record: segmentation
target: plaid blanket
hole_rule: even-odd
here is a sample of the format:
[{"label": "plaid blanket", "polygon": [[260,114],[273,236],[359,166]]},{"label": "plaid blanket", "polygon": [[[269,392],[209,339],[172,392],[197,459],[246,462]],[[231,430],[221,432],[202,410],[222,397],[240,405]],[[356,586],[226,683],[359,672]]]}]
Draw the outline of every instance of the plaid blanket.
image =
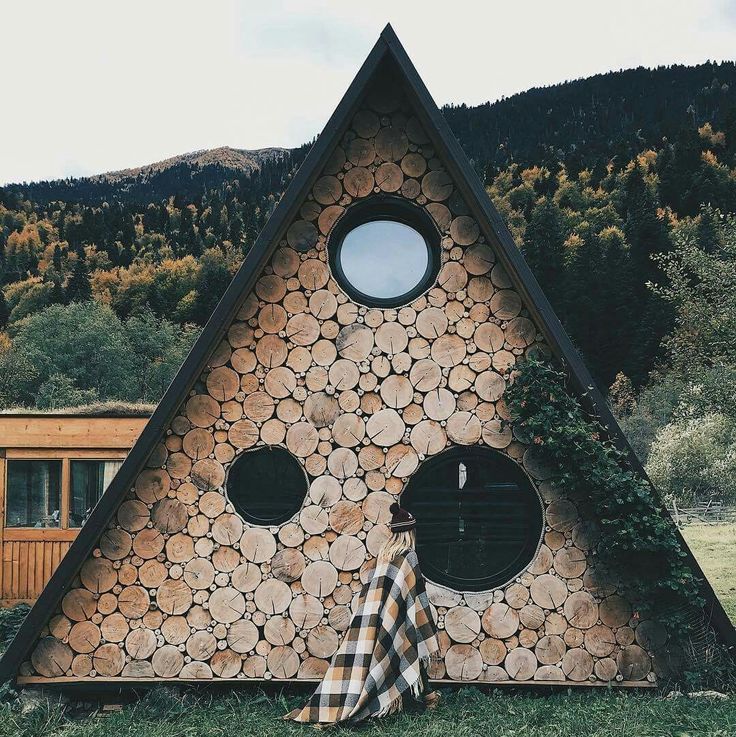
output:
[{"label": "plaid blanket", "polygon": [[412,550],[388,563],[379,563],[371,580],[362,588],[350,625],[320,685],[304,707],[287,714],[285,718],[301,722],[332,723],[346,721],[354,722],[370,717],[382,716],[402,709],[402,697],[409,691],[418,697],[422,690],[420,669],[439,649],[435,628],[416,553]]}]

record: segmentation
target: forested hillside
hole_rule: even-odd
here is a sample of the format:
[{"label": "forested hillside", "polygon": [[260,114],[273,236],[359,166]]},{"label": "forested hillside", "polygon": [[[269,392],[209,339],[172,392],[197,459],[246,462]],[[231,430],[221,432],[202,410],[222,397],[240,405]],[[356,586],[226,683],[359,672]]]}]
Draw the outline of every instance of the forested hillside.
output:
[{"label": "forested hillside", "polygon": [[684,125],[696,126],[705,122],[729,127],[733,133],[736,120],[733,116],[726,124],[726,116],[733,107],[736,81],[736,63],[728,62],[687,67],[679,65],[654,69],[640,68],[597,75],[578,81],[530,90],[495,102],[473,107],[462,105],[445,108],[445,115],[468,155],[481,171],[490,169],[490,174],[515,162],[521,166],[562,162],[574,175],[583,167],[594,169],[615,158],[620,166],[646,147],[660,148],[664,138],[674,142]]},{"label": "forested hillside", "polygon": [[[692,296],[665,291],[673,278],[672,265],[687,246],[721,261],[734,234],[733,222],[722,216],[736,212],[736,64],[726,63],[618,72],[522,93],[492,104],[444,108],[444,114],[487,185],[488,191],[512,230],[518,244],[603,389],[613,386],[612,398],[644,457],[660,428],[683,420],[682,399],[694,387],[681,352],[694,333],[681,327]],[[82,179],[6,186],[0,195],[0,406],[19,404],[50,406],[109,399],[156,401],[225,288],[309,147],[247,151],[226,148],[184,155],[154,165]],[[717,344],[736,336],[720,324]],[[718,365],[732,365],[721,354]]]},{"label": "forested hillside", "polygon": [[251,151],[226,147],[197,151],[177,156],[153,164],[82,178],[34,182],[8,187],[14,192],[42,206],[55,201],[80,203],[90,205],[115,202],[141,204],[164,201],[173,195],[186,202],[202,196],[207,190],[220,187],[225,182],[236,180],[245,189],[251,189],[256,192],[280,190],[285,175],[299,164],[309,146],[305,146],[293,151],[281,148],[270,148]]}]

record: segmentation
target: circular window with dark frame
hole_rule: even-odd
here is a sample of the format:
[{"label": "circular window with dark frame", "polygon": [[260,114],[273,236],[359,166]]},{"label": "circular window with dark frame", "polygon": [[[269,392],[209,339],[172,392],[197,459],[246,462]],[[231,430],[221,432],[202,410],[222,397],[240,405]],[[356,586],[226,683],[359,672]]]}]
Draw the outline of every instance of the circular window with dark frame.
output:
[{"label": "circular window with dark frame", "polygon": [[424,209],[401,198],[387,196],[370,198],[350,206],[335,225],[328,241],[328,251],[330,266],[337,282],[353,301],[365,306],[387,308],[405,305],[429,289],[436,278],[440,267],[440,233],[431,217]]},{"label": "circular window with dark frame", "polygon": [[503,586],[521,573],[535,558],[544,530],[544,515],[542,502],[533,484],[518,464],[500,452],[480,447],[455,447],[424,462],[408,483],[401,496],[401,505],[415,515],[417,522],[417,550],[424,575],[433,582],[458,591],[483,591]]},{"label": "circular window with dark frame", "polygon": [[280,525],[290,520],[301,508],[308,491],[308,482],[305,472],[295,457],[287,450],[279,446],[264,446],[244,453],[237,458],[230,467],[226,483],[226,494],[238,514],[252,524],[264,526]]}]

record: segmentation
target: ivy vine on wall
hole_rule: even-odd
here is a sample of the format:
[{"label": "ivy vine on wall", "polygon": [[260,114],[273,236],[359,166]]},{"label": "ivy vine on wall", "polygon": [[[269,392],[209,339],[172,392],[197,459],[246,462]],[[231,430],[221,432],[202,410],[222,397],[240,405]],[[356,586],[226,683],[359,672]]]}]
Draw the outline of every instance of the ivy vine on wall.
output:
[{"label": "ivy vine on wall", "polygon": [[506,393],[515,433],[521,440],[536,445],[542,461],[552,470],[551,482],[577,501],[584,516],[598,524],[600,531],[594,553],[597,567],[617,579],[642,616],[655,617],[664,624],[672,635],[684,635],[689,607],[703,607],[701,583],[688,566],[686,556],[672,525],[649,483],[629,468],[627,456],[607,439],[605,429],[585,412],[576,398],[567,391],[564,374],[548,363],[534,358],[521,363],[513,384]]}]

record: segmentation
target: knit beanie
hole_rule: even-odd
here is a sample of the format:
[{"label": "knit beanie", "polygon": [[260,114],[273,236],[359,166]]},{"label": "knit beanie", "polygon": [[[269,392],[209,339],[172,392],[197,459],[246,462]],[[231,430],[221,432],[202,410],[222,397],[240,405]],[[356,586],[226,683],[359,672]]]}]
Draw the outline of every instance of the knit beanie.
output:
[{"label": "knit beanie", "polygon": [[394,502],[390,507],[389,510],[392,514],[390,525],[391,532],[395,533],[407,531],[416,528],[416,520],[410,512],[400,507],[398,503]]}]

